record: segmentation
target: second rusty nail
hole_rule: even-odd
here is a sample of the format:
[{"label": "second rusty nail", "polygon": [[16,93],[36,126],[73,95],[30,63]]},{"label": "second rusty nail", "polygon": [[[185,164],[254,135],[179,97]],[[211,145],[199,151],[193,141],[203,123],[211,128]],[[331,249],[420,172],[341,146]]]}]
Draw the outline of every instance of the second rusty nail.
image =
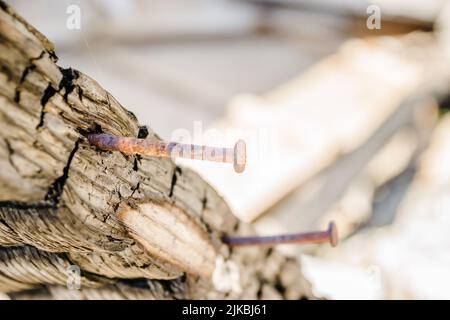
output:
[{"label": "second rusty nail", "polygon": [[90,143],[103,150],[112,151],[119,151],[128,154],[136,154],[163,157],[178,157],[201,160],[229,163],[233,163],[234,170],[238,173],[243,173],[246,163],[246,143],[242,140],[238,140],[233,148],[225,148],[204,146],[189,144],[184,144],[173,142],[168,142],[158,141],[128,137],[124,137],[101,133],[102,134],[88,134],[87,138]]},{"label": "second rusty nail", "polygon": [[232,246],[271,246],[281,244],[316,244],[329,242],[333,247],[338,245],[338,234],[336,225],[334,221],[329,222],[328,230],[304,233],[287,234],[283,235],[269,236],[261,236],[239,237],[232,237],[228,236],[223,238],[224,242]]}]

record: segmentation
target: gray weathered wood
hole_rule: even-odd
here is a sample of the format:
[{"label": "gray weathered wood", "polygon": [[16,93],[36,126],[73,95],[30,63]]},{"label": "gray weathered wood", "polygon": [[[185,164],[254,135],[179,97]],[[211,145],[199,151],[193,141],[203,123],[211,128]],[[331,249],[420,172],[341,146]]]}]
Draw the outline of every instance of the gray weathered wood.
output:
[{"label": "gray weathered wood", "polygon": [[[175,298],[181,294],[187,298],[247,298],[270,297],[298,298],[308,293],[297,262],[287,259],[272,251],[257,249],[231,250],[220,241],[223,234],[252,232],[251,228],[236,219],[223,199],[193,171],[176,166],[170,159],[130,156],[97,150],[88,143],[85,133],[101,131],[119,135],[159,139],[155,133],[140,127],[134,115],[124,108],[94,80],[76,70],[59,68],[52,43],[0,1],[0,258],[0,291],[12,293],[11,298],[41,296],[38,292],[16,293],[43,285],[48,287],[44,296],[59,298]],[[135,208],[149,203],[160,204],[173,216],[173,224],[144,222],[153,227],[154,233],[149,235],[141,230],[136,234],[136,223],[123,218],[122,207]],[[184,245],[200,245],[192,251],[205,253],[203,246],[212,250],[207,256],[210,260],[203,270],[199,264],[190,265],[185,256],[181,259],[176,247],[170,251],[164,244],[173,239],[164,238],[171,232],[174,241],[190,230],[198,235],[201,240]],[[68,278],[64,268],[70,265],[78,265],[82,271],[82,290],[75,292],[63,288]],[[143,279],[156,279],[146,282],[147,289],[137,289],[133,282],[123,284],[123,279]],[[234,288],[228,288],[229,265],[235,266]],[[169,280],[164,286],[156,280]],[[219,274],[217,267],[224,269]]]}]

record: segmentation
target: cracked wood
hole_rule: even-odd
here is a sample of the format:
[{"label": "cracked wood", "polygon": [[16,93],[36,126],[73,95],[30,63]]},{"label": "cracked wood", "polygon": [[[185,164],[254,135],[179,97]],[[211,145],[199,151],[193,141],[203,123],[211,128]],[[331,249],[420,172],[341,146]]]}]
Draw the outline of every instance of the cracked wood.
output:
[{"label": "cracked wood", "polygon": [[[121,296],[146,296],[142,291],[135,295],[139,279],[160,279],[168,282],[145,282],[147,296],[177,298],[182,290],[185,298],[258,298],[263,287],[269,286],[283,297],[298,298],[306,293],[298,264],[271,251],[252,248],[240,251],[233,251],[221,242],[222,234],[249,232],[249,226],[240,223],[232,216],[229,208],[217,192],[191,170],[179,168],[169,159],[124,155],[120,153],[100,151],[90,145],[85,137],[88,132],[103,132],[117,135],[153,139],[160,139],[150,129],[139,126],[135,116],[124,108],[94,80],[72,68],[59,68],[52,44],[0,0],[0,244],[2,252],[0,263],[8,267],[0,271],[0,291],[15,292],[44,285],[47,293],[68,295],[60,286],[64,284],[62,270],[54,261],[79,265],[87,279],[79,298],[90,298],[94,289],[98,294],[115,292]],[[120,209],[134,203],[162,203],[174,222],[167,230],[181,238],[173,249],[164,242],[164,230],[158,228],[154,230],[160,238],[156,243],[152,233],[142,239],[142,234],[151,229],[140,230],[138,235],[129,218],[137,213],[131,210],[125,215]],[[238,265],[240,291],[217,291],[209,278],[214,268],[215,254]],[[153,227],[151,219],[159,219],[157,207],[144,206],[140,216],[149,227]],[[191,245],[200,258],[190,260],[183,248]],[[280,272],[287,272],[291,277],[280,279]],[[185,238],[192,232],[196,234],[192,239]],[[17,273],[19,266],[23,269],[21,275]],[[46,272],[55,276],[46,276]]]}]

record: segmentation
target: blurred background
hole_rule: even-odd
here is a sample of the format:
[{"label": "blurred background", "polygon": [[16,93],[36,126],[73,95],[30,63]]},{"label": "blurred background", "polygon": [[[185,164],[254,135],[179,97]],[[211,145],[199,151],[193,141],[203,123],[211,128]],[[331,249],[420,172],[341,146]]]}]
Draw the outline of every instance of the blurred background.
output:
[{"label": "blurred background", "polygon": [[[269,0],[265,1],[201,0],[123,0],[105,1],[9,0],[14,9],[55,43],[60,66],[75,68],[95,79],[129,110],[165,140],[178,140],[173,131],[183,129],[193,133],[200,124],[204,134],[190,140],[200,143],[227,144],[238,136],[246,139],[249,150],[248,168],[244,174],[236,175],[227,167],[187,161],[182,164],[194,168],[222,194],[238,217],[253,224],[260,235],[323,229],[331,219],[337,222],[342,242],[334,249],[326,245],[306,247],[282,246],[277,249],[300,260],[315,297],[333,299],[450,299],[450,125],[449,106],[450,8],[444,0],[378,0],[374,1],[330,0]],[[205,131],[212,129],[217,133],[205,138]]]}]

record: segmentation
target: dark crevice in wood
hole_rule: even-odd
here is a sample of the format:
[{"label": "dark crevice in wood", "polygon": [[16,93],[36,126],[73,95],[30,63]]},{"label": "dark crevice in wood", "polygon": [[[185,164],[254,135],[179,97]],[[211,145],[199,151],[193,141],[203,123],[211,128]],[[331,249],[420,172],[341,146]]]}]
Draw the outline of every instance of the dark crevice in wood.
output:
[{"label": "dark crevice in wood", "polygon": [[33,209],[40,210],[47,209],[45,210],[51,209],[51,207],[48,202],[42,201],[31,203],[16,201],[0,201],[0,210],[3,208],[15,209],[24,211],[25,210]]},{"label": "dark crevice in wood", "polygon": [[140,182],[138,182],[136,186],[137,187],[132,188],[132,192],[129,197],[129,199],[132,198],[136,191],[138,191],[140,186]]},{"label": "dark crevice in wood", "polygon": [[[87,130],[80,128],[76,128],[75,130],[81,135],[87,138],[87,135],[93,133],[98,134],[103,133],[103,131],[102,127],[98,123],[94,123],[92,126],[92,130]],[[102,151],[101,149],[97,148],[98,151]]]},{"label": "dark crevice in wood", "polygon": [[140,163],[141,157],[138,155],[136,155],[134,159],[133,165],[133,169],[134,171],[138,171],[139,169],[138,163]]},{"label": "dark crevice in wood", "polygon": [[207,197],[205,196],[201,199],[202,207],[202,213],[203,213],[207,205]]},{"label": "dark crevice in wood", "polygon": [[130,286],[142,289],[149,289],[150,287],[148,281],[150,280],[143,278],[139,278],[137,279],[125,279],[121,280],[121,282]]},{"label": "dark crevice in wood", "polygon": [[187,290],[187,275],[188,274],[184,273],[179,278],[172,280],[170,280],[170,284],[171,290],[173,294],[174,299],[186,299],[185,294]]},{"label": "dark crevice in wood", "polygon": [[[137,138],[141,139],[145,139],[148,137],[149,133],[147,126],[140,126],[138,132]],[[134,171],[138,171],[139,169],[139,165],[141,162],[142,157],[140,155],[136,155],[134,156],[133,169]]]},{"label": "dark crevice in wood", "polygon": [[[13,73],[10,68],[6,65],[2,64],[0,68],[0,72],[6,75],[7,77],[7,81],[11,81],[14,78]],[[1,36],[0,38],[0,44],[1,42]]]},{"label": "dark crevice in wood", "polygon": [[58,93],[59,91],[60,93],[63,88],[65,90],[64,95],[63,97],[65,102],[68,103],[68,96],[75,88],[74,81],[79,78],[79,72],[76,70],[71,68],[63,69],[65,68],[60,68],[60,70],[63,76],[60,82]]},{"label": "dark crevice in wood", "polygon": [[27,296],[46,297],[51,296],[51,292],[50,292],[48,287],[44,285],[41,285],[41,286],[34,288],[18,292],[10,292],[6,295],[12,300],[23,300],[22,296]]},{"label": "dark crevice in wood", "polygon": [[18,103],[20,102],[20,92],[19,87],[18,87],[15,92],[14,99],[15,102]]},{"label": "dark crevice in wood", "polygon": [[[43,94],[40,102],[42,107],[40,116],[40,120],[36,128],[36,129],[40,129],[44,124],[45,110],[45,106],[52,96],[53,97],[56,93],[60,93],[64,88],[64,93],[63,97],[64,101],[68,104],[68,95],[75,89],[76,85],[74,85],[74,81],[79,78],[79,72],[71,68],[63,69],[65,68],[60,68],[61,73],[63,77],[60,82],[57,90],[53,87],[51,83],[49,83],[46,89]],[[78,91],[78,95],[80,95],[80,91]]]},{"label": "dark crevice in wood", "polygon": [[441,113],[445,113],[450,111],[450,95],[446,95],[448,96],[444,96],[439,102],[439,108],[441,112]]},{"label": "dark crevice in wood", "polygon": [[0,8],[5,11],[7,12],[8,8],[8,5],[2,0],[0,0]]},{"label": "dark crevice in wood", "polygon": [[42,51],[38,57],[32,58],[29,61],[29,63],[25,68],[22,74],[19,82],[16,88],[14,97],[14,101],[18,103],[20,102],[20,98],[21,90],[20,92],[21,87],[29,73],[34,70],[36,66],[34,62],[40,59],[44,56],[45,52],[46,51]]},{"label": "dark crevice in wood", "polygon": [[256,298],[257,300],[261,300],[263,291],[263,288],[266,282],[264,281],[260,281],[257,293],[256,294]]},{"label": "dark crevice in wood", "polygon": [[148,137],[149,133],[147,126],[140,126],[138,132],[138,138],[140,139],[144,139]]},{"label": "dark crevice in wood", "polygon": [[168,197],[172,197],[173,195],[174,188],[177,182],[178,176],[182,174],[182,169],[179,167],[175,167],[175,169],[172,176],[171,185]]},{"label": "dark crevice in wood", "polygon": [[282,284],[279,274],[276,278],[275,285],[274,283],[274,288],[284,297],[286,290],[285,286]]},{"label": "dark crevice in wood", "polygon": [[14,101],[18,104],[20,101],[20,88],[27,76],[35,67],[36,66],[32,63],[26,67],[23,72],[21,78],[17,87],[16,88],[15,92]]},{"label": "dark crevice in wood", "polygon": [[6,227],[9,231],[10,232],[15,235],[17,235],[13,228],[11,228],[11,227],[5,220],[0,217],[0,224],[4,225],[4,227]]},{"label": "dark crevice in wood", "polygon": [[8,162],[10,163],[11,167],[18,171],[18,170],[13,161],[12,160],[12,156],[14,152],[14,150],[11,145],[9,140],[5,138],[4,141],[7,148],[8,154]]},{"label": "dark crevice in wood", "polygon": [[77,86],[78,97],[81,103],[83,100],[83,89],[79,86]]},{"label": "dark crevice in wood", "polygon": [[[166,295],[170,296],[175,299],[177,299],[186,292],[186,281],[187,277],[185,273],[183,275],[176,279],[172,280],[155,280],[155,283],[156,282],[162,286]],[[185,297],[180,297],[183,298]]]},{"label": "dark crevice in wood", "polygon": [[64,167],[62,176],[58,177],[54,182],[47,193],[44,200],[50,202],[52,206],[57,207],[59,203],[66,181],[67,181],[70,168],[73,159],[75,155],[78,150],[80,142],[80,139],[75,142],[74,147],[69,155],[66,166]]},{"label": "dark crevice in wood", "polygon": [[54,181],[50,187],[44,199],[40,201],[32,203],[21,202],[17,201],[0,201],[0,208],[13,208],[19,210],[24,210],[33,209],[40,210],[44,209],[48,210],[57,208],[67,179],[71,163],[78,149],[80,140],[77,140],[75,145],[70,154],[66,165],[63,170],[63,174]]},{"label": "dark crevice in wood", "polygon": [[106,235],[106,238],[111,242],[116,242],[120,243],[124,240],[122,239],[116,238],[110,235]]}]

